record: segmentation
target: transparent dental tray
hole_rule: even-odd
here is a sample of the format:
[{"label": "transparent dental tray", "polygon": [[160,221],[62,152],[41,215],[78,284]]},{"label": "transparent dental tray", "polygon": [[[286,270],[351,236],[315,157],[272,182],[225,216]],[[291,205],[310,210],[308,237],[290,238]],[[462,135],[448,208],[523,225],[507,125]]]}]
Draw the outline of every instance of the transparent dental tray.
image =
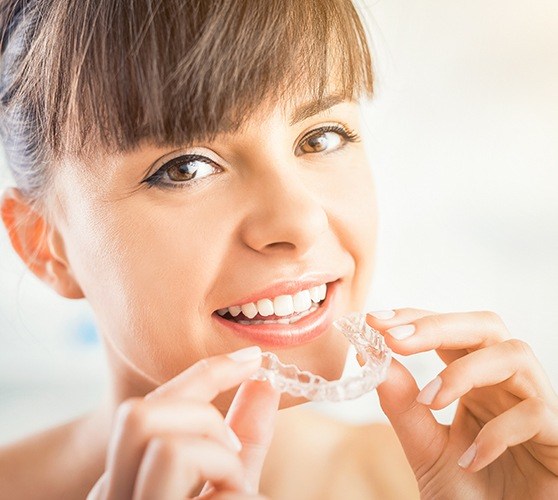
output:
[{"label": "transparent dental tray", "polygon": [[304,397],[312,401],[330,401],[334,402],[354,399],[374,389],[385,379],[391,359],[391,350],[387,347],[381,334],[367,324],[365,320],[365,314],[354,312],[335,320],[333,324],[349,341],[364,360],[364,364],[357,375],[333,381],[329,381],[310,372],[301,370],[294,365],[284,365],[273,352],[262,352],[262,364],[259,370],[251,378],[255,380],[267,380],[279,391],[288,393],[296,397]]}]

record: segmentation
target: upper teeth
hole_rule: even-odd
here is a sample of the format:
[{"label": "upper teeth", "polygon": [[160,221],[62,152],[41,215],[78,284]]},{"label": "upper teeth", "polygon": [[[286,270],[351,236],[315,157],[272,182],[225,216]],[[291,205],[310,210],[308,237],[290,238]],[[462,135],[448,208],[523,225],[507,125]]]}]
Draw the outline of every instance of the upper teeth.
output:
[{"label": "upper teeth", "polygon": [[218,315],[224,316],[228,311],[234,317],[238,316],[241,312],[247,317],[251,319],[255,317],[258,313],[263,316],[277,315],[278,316],[288,316],[295,312],[300,313],[308,310],[312,307],[312,303],[316,303],[326,298],[327,284],[324,284],[305,290],[300,291],[293,295],[281,295],[274,298],[266,298],[253,302],[217,310]]}]

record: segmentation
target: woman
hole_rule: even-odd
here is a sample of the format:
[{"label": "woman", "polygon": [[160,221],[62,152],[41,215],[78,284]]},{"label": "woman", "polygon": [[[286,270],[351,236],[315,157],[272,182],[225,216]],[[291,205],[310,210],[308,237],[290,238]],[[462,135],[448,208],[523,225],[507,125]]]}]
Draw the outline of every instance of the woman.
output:
[{"label": "woman", "polygon": [[[14,248],[32,272],[65,298],[87,298],[94,310],[112,373],[111,392],[96,412],[4,448],[0,455],[0,491],[8,498],[174,499],[200,495],[205,498],[250,498],[262,494],[274,498],[501,498],[549,498],[558,495],[558,397],[527,345],[511,339],[501,319],[493,312],[440,313],[409,308],[369,313],[366,321],[382,333],[393,351],[406,355],[435,349],[448,367],[419,392],[411,374],[395,360],[377,393],[394,429],[381,426],[349,427],[296,409],[302,400],[279,394],[266,383],[248,380],[261,363],[261,349],[274,351],[283,360],[333,380],[341,375],[348,345],[331,327],[332,318],[362,308],[373,271],[376,222],[374,186],[359,135],[359,101],[372,96],[372,64],[361,21],[349,0],[198,0],[69,2],[61,0],[12,1],[2,3],[2,134],[8,162],[18,186],[5,191],[0,210]],[[461,398],[452,426],[439,426],[430,412]]]}]

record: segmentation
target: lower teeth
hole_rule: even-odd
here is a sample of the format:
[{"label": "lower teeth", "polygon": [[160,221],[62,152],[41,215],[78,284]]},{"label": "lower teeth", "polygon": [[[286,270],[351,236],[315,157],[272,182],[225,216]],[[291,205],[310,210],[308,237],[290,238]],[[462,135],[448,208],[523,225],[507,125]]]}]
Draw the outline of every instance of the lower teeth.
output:
[{"label": "lower teeth", "polygon": [[239,320],[235,322],[245,325],[270,324],[290,324],[294,323],[298,321],[305,316],[313,312],[318,309],[319,305],[315,304],[308,310],[300,313],[290,318],[284,318],[273,320],[255,320],[251,321],[245,320]]}]

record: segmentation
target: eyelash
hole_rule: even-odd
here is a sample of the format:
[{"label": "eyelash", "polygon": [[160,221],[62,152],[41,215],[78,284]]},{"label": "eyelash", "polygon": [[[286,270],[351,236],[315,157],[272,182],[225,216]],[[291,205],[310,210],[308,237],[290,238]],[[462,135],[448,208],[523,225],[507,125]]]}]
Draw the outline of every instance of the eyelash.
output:
[{"label": "eyelash", "polygon": [[[200,161],[211,165],[215,165],[214,161],[209,160],[206,156],[194,154],[188,154],[171,159],[163,165],[153,174],[149,177],[145,179],[142,183],[146,183],[148,188],[157,187],[164,189],[186,189],[191,188],[199,182],[203,181],[205,177],[196,180],[195,178],[189,181],[177,183],[171,183],[163,182],[161,179],[169,168],[175,164],[179,158],[183,162]],[[349,143],[360,142],[360,136],[353,130],[345,126],[337,125],[326,125],[312,130],[303,136],[299,143],[302,143],[312,137],[331,132],[335,132],[342,136]],[[344,148],[345,144],[343,144],[337,149],[334,152]]]}]

